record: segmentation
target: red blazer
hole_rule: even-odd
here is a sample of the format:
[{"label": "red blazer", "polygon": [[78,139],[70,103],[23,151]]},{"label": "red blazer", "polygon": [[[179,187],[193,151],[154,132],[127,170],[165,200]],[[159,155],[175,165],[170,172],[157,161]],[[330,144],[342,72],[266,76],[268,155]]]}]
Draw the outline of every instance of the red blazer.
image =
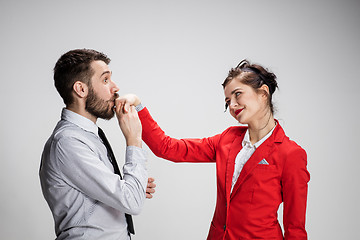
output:
[{"label": "red blazer", "polygon": [[[211,240],[230,239],[228,240],[272,239],[276,240],[307,239],[307,234],[305,228],[305,220],[308,183],[310,176],[306,168],[307,162],[306,152],[286,136],[282,128],[278,123],[273,133],[254,153],[244,166],[235,185],[232,193],[230,194],[236,156],[242,148],[242,143],[247,127],[230,127],[222,133],[209,138],[197,139],[175,139],[166,135],[152,118],[145,107],[139,114],[143,129],[142,138],[156,156],[175,162],[216,162],[217,186],[217,200],[214,214],[207,239]],[[284,235],[278,222],[277,215],[278,207],[283,202],[283,213]],[[259,164],[265,158],[269,165]]]}]

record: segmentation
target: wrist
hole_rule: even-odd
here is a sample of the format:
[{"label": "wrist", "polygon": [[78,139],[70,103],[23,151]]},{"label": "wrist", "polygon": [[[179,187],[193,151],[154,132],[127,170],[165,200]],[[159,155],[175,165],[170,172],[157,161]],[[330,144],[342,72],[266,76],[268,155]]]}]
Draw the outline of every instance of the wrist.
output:
[{"label": "wrist", "polygon": [[142,148],[142,139],[140,138],[129,138],[131,139],[127,139],[126,142],[127,146],[135,146],[141,148]]},{"label": "wrist", "polygon": [[136,105],[135,104],[135,108],[137,112],[139,112],[144,109],[144,106],[140,103]]}]

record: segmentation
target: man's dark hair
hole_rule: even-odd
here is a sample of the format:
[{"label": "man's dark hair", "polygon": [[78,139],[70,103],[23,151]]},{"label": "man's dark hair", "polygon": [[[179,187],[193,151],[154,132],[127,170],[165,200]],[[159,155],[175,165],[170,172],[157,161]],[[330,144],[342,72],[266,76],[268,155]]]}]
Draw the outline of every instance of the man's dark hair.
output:
[{"label": "man's dark hair", "polygon": [[93,71],[90,64],[94,61],[99,60],[103,61],[107,64],[109,64],[111,60],[104,54],[100,52],[90,49],[76,49],[68,52],[62,55],[57,62],[54,68],[54,80],[55,86],[61,97],[62,97],[65,104],[68,105],[73,103],[72,90],[73,86],[76,81],[80,81],[86,84],[91,88],[91,78],[93,74]]}]

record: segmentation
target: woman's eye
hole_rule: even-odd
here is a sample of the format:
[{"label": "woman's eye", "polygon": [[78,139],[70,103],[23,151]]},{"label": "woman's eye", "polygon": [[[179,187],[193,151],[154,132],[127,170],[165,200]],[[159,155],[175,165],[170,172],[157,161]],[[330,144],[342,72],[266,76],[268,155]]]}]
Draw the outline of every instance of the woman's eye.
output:
[{"label": "woman's eye", "polygon": [[105,83],[108,82],[108,78],[104,78],[104,81]]},{"label": "woman's eye", "polygon": [[241,95],[241,92],[236,92],[235,95],[237,97]]}]

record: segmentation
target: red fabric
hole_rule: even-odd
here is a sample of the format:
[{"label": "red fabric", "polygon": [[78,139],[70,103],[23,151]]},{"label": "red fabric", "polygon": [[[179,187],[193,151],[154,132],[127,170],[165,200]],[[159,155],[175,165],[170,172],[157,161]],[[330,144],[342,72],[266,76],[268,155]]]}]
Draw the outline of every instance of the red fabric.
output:
[{"label": "red fabric", "polygon": [[[306,152],[299,146],[288,138],[278,123],[273,133],[254,153],[244,166],[235,185],[232,193],[230,194],[232,178],[234,170],[235,159],[242,147],[242,143],[247,127],[230,127],[222,133],[209,138],[195,139],[175,139],[166,135],[152,118],[146,107],[145,108],[139,112],[143,130],[143,139],[156,156],[175,162],[216,162],[217,186],[217,200],[215,210],[207,240],[234,239],[241,239],[245,240],[254,239],[299,240],[307,239],[307,234],[305,228],[305,219],[308,183],[310,176],[306,168],[307,162]],[[283,221],[284,225],[284,237],[277,219],[278,205],[284,201]],[[265,158],[269,165],[257,164]]]}]

